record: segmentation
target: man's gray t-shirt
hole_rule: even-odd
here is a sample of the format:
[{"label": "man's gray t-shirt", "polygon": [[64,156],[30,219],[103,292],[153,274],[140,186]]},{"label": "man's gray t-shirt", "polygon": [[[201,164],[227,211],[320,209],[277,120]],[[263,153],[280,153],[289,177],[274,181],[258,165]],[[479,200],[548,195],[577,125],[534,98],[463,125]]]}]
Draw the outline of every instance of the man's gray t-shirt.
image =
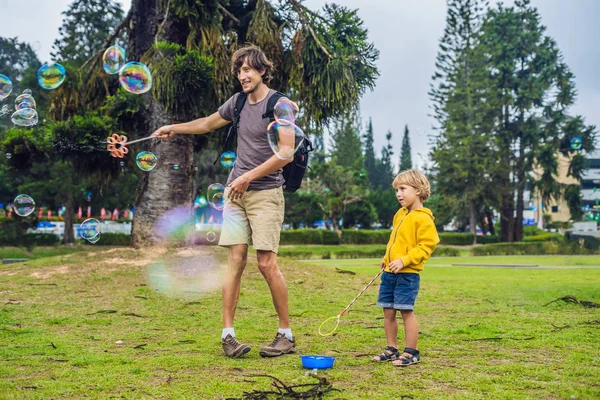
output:
[{"label": "man's gray t-shirt", "polygon": [[[275,92],[271,88],[268,94],[261,102],[251,104],[247,99],[241,111],[237,135],[237,148],[236,152],[237,158],[233,168],[228,177],[227,185],[243,174],[257,167],[273,156],[274,153],[269,144],[267,137],[267,128],[270,122],[269,118],[263,118],[263,115],[266,111],[268,100]],[[275,172],[253,181],[249,185],[248,190],[263,190],[276,188],[282,186],[284,182],[282,174],[282,168]],[[226,101],[218,110],[221,117],[226,120],[233,121],[235,112],[235,106],[239,93],[237,93]]]}]

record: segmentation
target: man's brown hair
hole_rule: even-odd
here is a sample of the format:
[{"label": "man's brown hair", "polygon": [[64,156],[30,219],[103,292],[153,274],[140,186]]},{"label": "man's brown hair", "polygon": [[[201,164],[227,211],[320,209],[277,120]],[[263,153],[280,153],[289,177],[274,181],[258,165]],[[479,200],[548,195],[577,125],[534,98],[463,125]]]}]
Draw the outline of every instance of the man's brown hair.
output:
[{"label": "man's brown hair", "polygon": [[231,70],[233,75],[237,77],[242,66],[245,62],[254,69],[261,72],[264,71],[262,78],[263,83],[268,84],[272,78],[273,64],[257,46],[251,45],[247,45],[237,50],[232,57],[232,65]]}]

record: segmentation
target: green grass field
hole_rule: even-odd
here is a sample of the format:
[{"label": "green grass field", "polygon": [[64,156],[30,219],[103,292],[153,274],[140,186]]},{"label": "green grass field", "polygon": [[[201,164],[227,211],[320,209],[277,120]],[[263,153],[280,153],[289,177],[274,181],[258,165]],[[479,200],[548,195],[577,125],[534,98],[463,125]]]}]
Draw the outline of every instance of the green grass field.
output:
[{"label": "green grass field", "polygon": [[[316,331],[323,320],[340,312],[378,270],[378,260],[319,260],[311,263],[280,259],[281,268],[288,282],[293,327],[300,354],[332,355],[338,358],[333,369],[322,372],[340,392],[329,393],[324,398],[337,399],[459,398],[464,399],[600,399],[600,308],[585,308],[580,305],[557,302],[543,306],[556,298],[572,294],[580,300],[600,302],[600,270],[595,257],[546,257],[432,258],[423,273],[416,310],[421,332],[419,346],[423,356],[421,364],[405,369],[368,361],[385,345],[381,310],[374,305],[378,290],[376,282],[352,307],[333,336],[321,337]],[[248,376],[254,374],[270,374],[289,384],[313,383],[317,380],[306,374],[297,355],[261,360],[257,349],[271,341],[278,324],[266,284],[258,271],[252,255],[244,276],[236,324],[236,335],[254,348],[244,359],[226,359],[220,347],[220,293],[214,291],[200,295],[188,284],[182,298],[171,297],[149,285],[145,270],[157,262],[216,257],[222,263],[226,255],[221,249],[186,249],[166,254],[157,249],[137,250],[122,248],[78,252],[33,260],[25,264],[0,265],[0,399],[79,399],[83,398],[168,399],[219,399],[242,397],[244,391],[269,390],[270,379]],[[554,269],[451,267],[452,263],[481,262],[491,263],[532,264],[566,267]],[[335,268],[356,272],[356,275],[338,273]],[[190,280],[202,287],[202,280]]]}]

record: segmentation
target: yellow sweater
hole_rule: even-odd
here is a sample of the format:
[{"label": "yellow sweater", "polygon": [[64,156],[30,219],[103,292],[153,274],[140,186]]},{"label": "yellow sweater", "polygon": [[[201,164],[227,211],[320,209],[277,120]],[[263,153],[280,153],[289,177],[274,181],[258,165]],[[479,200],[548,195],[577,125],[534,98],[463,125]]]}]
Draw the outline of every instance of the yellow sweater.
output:
[{"label": "yellow sweater", "polygon": [[422,208],[410,211],[403,207],[395,214],[393,221],[393,227],[383,261],[386,267],[385,271],[390,273],[389,262],[400,258],[405,266],[400,272],[403,273],[418,273],[423,270],[425,261],[429,258],[440,240],[434,222],[434,217],[431,211],[427,208]]}]

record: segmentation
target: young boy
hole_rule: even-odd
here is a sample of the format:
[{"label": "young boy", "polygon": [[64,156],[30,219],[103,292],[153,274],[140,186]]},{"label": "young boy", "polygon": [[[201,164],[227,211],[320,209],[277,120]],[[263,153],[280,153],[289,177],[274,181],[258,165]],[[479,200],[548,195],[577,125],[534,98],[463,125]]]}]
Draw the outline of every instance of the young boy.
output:
[{"label": "young boy", "polygon": [[[420,284],[420,276],[424,263],[431,255],[440,240],[434,222],[434,217],[431,211],[421,204],[430,197],[430,183],[421,171],[414,170],[405,170],[394,179],[393,186],[396,190],[396,197],[402,207],[394,216],[392,232],[380,267],[385,268],[382,278],[377,305],[384,308],[384,328],[388,346],[378,355],[372,361],[390,361],[397,366],[406,366],[416,364],[421,360],[417,347],[418,335],[418,324],[413,310]],[[398,325],[396,318],[399,309],[404,322],[405,340],[406,347],[401,355],[398,349],[397,343]]]}]

